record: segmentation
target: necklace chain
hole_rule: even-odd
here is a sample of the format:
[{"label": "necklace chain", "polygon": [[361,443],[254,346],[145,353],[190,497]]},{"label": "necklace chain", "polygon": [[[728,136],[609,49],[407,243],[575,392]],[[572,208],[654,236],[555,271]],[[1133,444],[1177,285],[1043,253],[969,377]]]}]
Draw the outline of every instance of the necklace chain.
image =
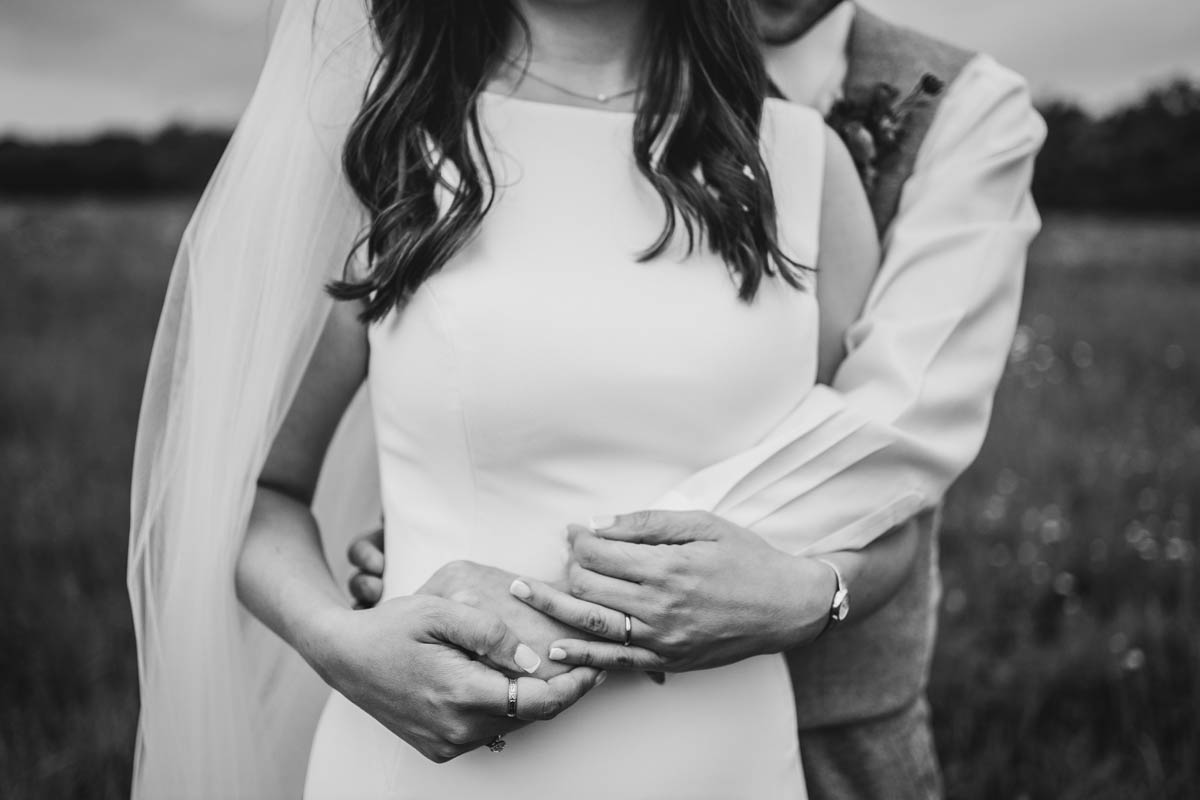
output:
[{"label": "necklace chain", "polygon": [[[525,67],[522,71],[523,75],[532,79],[537,82],[570,96],[595,102],[602,104],[606,104],[614,100],[634,94],[639,90],[637,86],[611,94],[603,93],[590,93],[580,92],[556,83],[537,75]],[[510,61],[513,66],[518,66]]]}]

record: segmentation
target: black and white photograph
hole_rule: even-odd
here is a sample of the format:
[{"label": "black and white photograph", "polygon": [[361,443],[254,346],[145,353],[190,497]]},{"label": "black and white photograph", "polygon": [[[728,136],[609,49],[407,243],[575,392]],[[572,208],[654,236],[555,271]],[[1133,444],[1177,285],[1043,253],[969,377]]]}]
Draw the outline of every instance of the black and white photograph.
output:
[{"label": "black and white photograph", "polygon": [[1184,0],[292,0],[0,0],[0,797],[13,800],[1138,800],[1200,798],[1200,4]]}]

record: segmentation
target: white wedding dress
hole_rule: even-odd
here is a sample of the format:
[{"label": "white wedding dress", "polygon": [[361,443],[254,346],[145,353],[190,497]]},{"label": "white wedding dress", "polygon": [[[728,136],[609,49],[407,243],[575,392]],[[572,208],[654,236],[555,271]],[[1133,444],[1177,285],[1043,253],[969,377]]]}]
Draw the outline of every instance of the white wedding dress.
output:
[{"label": "white wedding dress", "polygon": [[[633,114],[546,104],[485,93],[479,105],[501,190],[472,243],[417,291],[408,307],[370,328],[369,392],[374,410],[386,524],[385,598],[411,593],[445,562],[464,558],[545,580],[563,577],[566,523],[645,507],[692,474],[756,445],[813,389],[817,358],[817,306],[811,286],[801,291],[768,276],[752,305],[741,302],[725,263],[702,248],[686,258],[681,243],[666,256],[641,264],[635,258],[661,232],[662,203],[636,169],[631,150]],[[482,748],[446,764],[434,765],[336,692],[326,703],[310,753],[306,798],[468,798],[472,800],[592,798],[800,798],[805,796],[788,673],[782,656],[762,656],[720,669],[675,675],[660,687],[641,674],[616,674],[556,719],[510,733],[502,754]],[[764,114],[763,151],[774,184],[784,250],[808,266],[815,266],[826,131],[818,113],[770,100]]]}]

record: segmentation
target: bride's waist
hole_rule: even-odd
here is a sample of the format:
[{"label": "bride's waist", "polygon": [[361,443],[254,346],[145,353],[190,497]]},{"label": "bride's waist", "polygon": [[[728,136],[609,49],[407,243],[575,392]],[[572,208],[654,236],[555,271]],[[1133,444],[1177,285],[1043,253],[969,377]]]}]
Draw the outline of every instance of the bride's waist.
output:
[{"label": "bride's waist", "polygon": [[790,682],[782,656],[761,656],[714,670],[670,675],[664,685],[656,685],[642,673],[610,673],[609,679],[551,721],[537,722],[509,733],[502,759],[482,747],[442,766],[433,764],[341,696],[334,694],[323,716],[312,756],[318,772],[329,772],[330,797],[345,796],[348,781],[365,788],[359,795],[401,798],[454,797],[561,797],[565,792],[579,798],[674,798],[767,799],[804,797]]},{"label": "bride's waist", "polygon": [[439,569],[450,562],[464,560],[495,567],[515,574],[546,581],[554,581],[565,577],[568,554],[565,524],[483,525],[448,520],[431,525],[388,519],[385,525],[385,549],[387,556],[384,578],[386,598],[413,593]]},{"label": "bride's waist", "polygon": [[692,672],[668,674],[664,684],[657,684],[642,672],[611,671],[606,681],[549,723],[539,723],[509,734],[509,738],[524,740],[530,753],[544,753],[577,735],[585,743],[600,737],[620,737],[626,747],[635,749],[650,741],[663,745],[669,737],[704,738],[720,728],[722,736],[746,737],[751,727],[759,734],[769,731],[782,745],[793,741],[796,726],[790,677],[782,654],[755,656],[726,666]]},{"label": "bride's waist", "polygon": [[540,580],[557,580],[565,575],[568,551],[567,532],[568,524],[586,525],[591,516],[635,511],[653,502],[660,482],[652,482],[635,492],[597,479],[587,491],[549,484],[533,488],[515,480],[465,491],[457,481],[450,487],[414,482],[390,485],[395,491],[384,491],[384,529],[387,557],[385,592],[390,596],[411,593],[444,564],[457,560],[469,560]]}]

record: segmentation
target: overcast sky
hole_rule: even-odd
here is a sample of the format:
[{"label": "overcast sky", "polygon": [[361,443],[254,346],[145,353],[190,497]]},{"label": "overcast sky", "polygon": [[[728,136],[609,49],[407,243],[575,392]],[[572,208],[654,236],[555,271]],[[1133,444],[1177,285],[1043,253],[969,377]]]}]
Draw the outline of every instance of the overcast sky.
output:
[{"label": "overcast sky", "polygon": [[[270,9],[284,0],[0,0],[0,133],[71,135],[107,128],[154,129],[171,120],[229,125],[247,100],[269,39]],[[1104,109],[1173,74],[1200,77],[1200,0],[868,0],[865,4],[894,19],[988,52],[1029,77],[1039,94],[1075,98],[1095,109]]]}]

